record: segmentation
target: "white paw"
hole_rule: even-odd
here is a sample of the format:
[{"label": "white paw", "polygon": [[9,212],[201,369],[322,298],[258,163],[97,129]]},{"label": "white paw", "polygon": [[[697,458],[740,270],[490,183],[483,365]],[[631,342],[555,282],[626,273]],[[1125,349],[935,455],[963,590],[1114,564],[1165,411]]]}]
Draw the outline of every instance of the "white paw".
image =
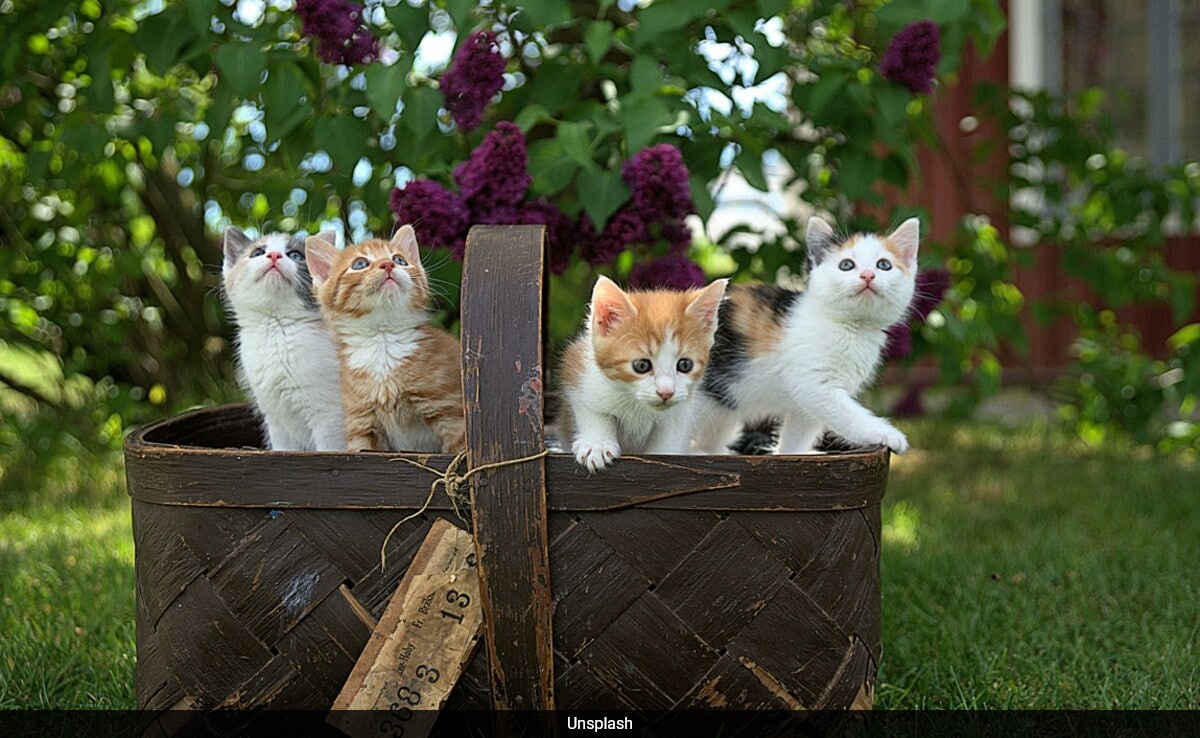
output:
[{"label": "white paw", "polygon": [[615,440],[607,439],[577,439],[573,445],[576,461],[590,472],[600,471],[613,461],[620,457],[621,451],[619,446]]},{"label": "white paw", "polygon": [[900,431],[894,427],[888,425],[879,435],[878,443],[887,447],[897,454],[903,454],[908,449],[909,445],[906,436]]}]

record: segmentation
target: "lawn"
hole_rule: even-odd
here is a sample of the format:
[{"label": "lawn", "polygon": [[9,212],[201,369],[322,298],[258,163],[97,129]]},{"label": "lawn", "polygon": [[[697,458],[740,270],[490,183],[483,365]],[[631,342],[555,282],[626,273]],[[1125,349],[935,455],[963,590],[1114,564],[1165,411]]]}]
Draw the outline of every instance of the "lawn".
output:
[{"label": "lawn", "polygon": [[[1158,458],[1117,448],[1090,449],[1054,431],[1030,425],[1012,428],[980,423],[961,425],[925,420],[905,425],[916,449],[894,461],[892,480],[884,502],[883,573],[884,656],[877,689],[877,706],[888,708],[1200,708],[1200,534],[1200,465],[1193,459]],[[114,487],[103,504],[49,505],[57,493],[38,491],[27,505],[7,506],[0,515],[0,707],[132,707],[134,703],[133,555],[127,502]]]}]

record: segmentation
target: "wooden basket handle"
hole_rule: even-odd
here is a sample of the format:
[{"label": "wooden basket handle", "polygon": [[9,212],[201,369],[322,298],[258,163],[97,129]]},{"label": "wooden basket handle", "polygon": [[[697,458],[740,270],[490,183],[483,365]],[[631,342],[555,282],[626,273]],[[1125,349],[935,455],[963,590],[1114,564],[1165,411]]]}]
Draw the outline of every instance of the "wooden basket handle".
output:
[{"label": "wooden basket handle", "polygon": [[[543,226],[475,226],[468,235],[463,267],[461,340],[468,469],[533,456],[544,451],[542,342],[545,245]],[[471,476],[471,508],[481,583],[481,601],[486,625],[492,705],[497,710],[550,711],[554,709],[551,591],[548,549],[545,460],[541,457],[483,470]]]}]

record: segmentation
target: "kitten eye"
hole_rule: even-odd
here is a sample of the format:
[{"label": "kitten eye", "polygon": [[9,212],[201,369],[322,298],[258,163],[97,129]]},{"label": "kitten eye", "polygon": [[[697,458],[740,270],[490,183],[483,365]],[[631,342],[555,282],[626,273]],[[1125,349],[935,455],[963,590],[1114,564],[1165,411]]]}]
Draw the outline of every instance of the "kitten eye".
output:
[{"label": "kitten eye", "polygon": [[649,359],[641,358],[633,361],[632,364],[632,369],[639,374],[644,374],[648,372],[652,369],[652,364]]},{"label": "kitten eye", "polygon": [[353,270],[361,270],[367,268],[369,265],[369,260],[363,257],[359,257],[353,261],[350,267]]},{"label": "kitten eye", "polygon": [[303,262],[305,258],[304,252],[297,250],[292,250],[287,253],[287,256],[293,260],[299,262]]},{"label": "kitten eye", "polygon": [[850,271],[855,268],[855,264],[853,260],[849,259],[844,259],[839,262],[839,269],[842,271]]},{"label": "kitten eye", "polygon": [[408,263],[405,258],[399,255],[393,255],[392,260],[395,263],[400,266],[408,266]]},{"label": "kitten eye", "polygon": [[265,248],[260,246],[256,248],[250,253],[250,257],[253,258],[264,255],[265,253]]},{"label": "kitten eye", "polygon": [[890,271],[893,267],[892,263],[886,258],[882,258],[877,261],[876,266],[879,270],[884,271]]},{"label": "kitten eye", "polygon": [[694,364],[691,359],[684,358],[677,361],[677,370],[682,373],[689,373],[693,368]]}]

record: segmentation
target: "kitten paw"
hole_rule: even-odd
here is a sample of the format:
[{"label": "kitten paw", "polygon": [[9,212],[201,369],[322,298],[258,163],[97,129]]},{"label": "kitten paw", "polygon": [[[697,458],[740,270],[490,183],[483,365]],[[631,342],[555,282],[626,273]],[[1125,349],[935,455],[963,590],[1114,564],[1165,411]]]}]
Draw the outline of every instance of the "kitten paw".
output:
[{"label": "kitten paw", "polygon": [[602,471],[606,466],[619,457],[621,452],[619,445],[615,441],[608,439],[586,440],[576,440],[574,450],[576,461],[590,472]]},{"label": "kitten paw", "polygon": [[880,444],[886,446],[897,454],[903,454],[908,450],[909,444],[905,435],[900,431],[890,426],[881,436],[879,440]]}]

